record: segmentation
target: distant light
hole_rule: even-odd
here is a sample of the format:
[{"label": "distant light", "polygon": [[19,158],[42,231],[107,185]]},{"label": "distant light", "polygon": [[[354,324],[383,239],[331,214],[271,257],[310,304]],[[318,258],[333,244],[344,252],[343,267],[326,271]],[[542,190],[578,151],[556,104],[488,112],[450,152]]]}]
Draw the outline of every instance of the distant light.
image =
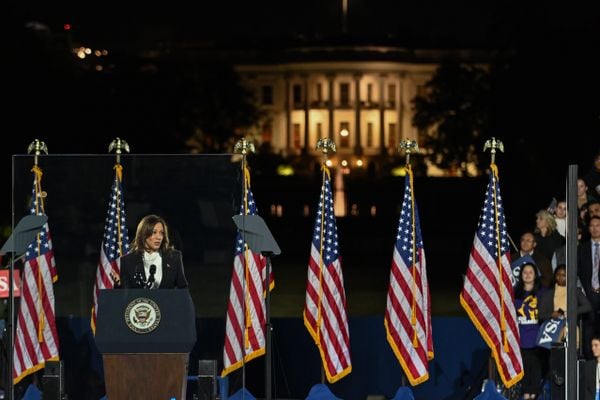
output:
[{"label": "distant light", "polygon": [[333,165],[332,161],[328,159],[325,163],[327,167],[331,167]]},{"label": "distant light", "polygon": [[290,176],[294,175],[294,170],[292,166],[288,165],[282,165],[284,164],[277,166],[277,174],[283,176]]},{"label": "distant light", "polygon": [[95,70],[99,72],[103,70],[103,66],[101,65],[96,65],[95,68]]},{"label": "distant light", "polygon": [[283,214],[283,209],[281,204],[271,204],[270,208],[271,214],[271,215],[281,217]]},{"label": "distant light", "polygon": [[347,129],[343,129],[340,131],[340,135],[343,137],[345,137],[349,135],[349,131]]},{"label": "distant light", "polygon": [[71,30],[71,25],[67,23],[66,22],[63,26],[63,28],[66,32],[67,31]]},{"label": "distant light", "polygon": [[95,50],[94,53],[94,54],[96,57],[100,57],[102,54],[103,53],[99,50]]},{"label": "distant light", "polygon": [[363,162],[362,159],[358,159],[356,162],[356,164],[358,167],[362,167],[363,166]]},{"label": "distant light", "polygon": [[341,163],[342,166],[345,167],[349,164],[348,163],[347,160],[342,160]]},{"label": "distant light", "polygon": [[77,53],[77,57],[81,59],[84,59],[86,56],[85,52],[81,50],[78,50]]},{"label": "distant light", "polygon": [[85,51],[86,55],[90,55],[92,51],[91,50],[90,48],[85,48]]},{"label": "distant light", "polygon": [[405,176],[406,174],[406,168],[403,166],[398,166],[400,167],[396,167],[391,170],[391,175],[394,176]]},{"label": "distant light", "polygon": [[102,49],[102,55],[104,56],[108,55],[108,50],[104,49],[103,51]]}]

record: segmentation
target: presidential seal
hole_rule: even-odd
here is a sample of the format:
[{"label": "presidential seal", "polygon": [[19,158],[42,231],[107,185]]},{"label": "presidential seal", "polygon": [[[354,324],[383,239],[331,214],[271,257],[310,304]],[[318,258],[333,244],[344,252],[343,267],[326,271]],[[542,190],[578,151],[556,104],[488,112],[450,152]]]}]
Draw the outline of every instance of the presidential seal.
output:
[{"label": "presidential seal", "polygon": [[128,327],[133,331],[139,334],[143,334],[151,332],[159,325],[161,319],[161,315],[159,307],[153,300],[146,298],[136,298],[129,303],[125,311],[125,321]]}]

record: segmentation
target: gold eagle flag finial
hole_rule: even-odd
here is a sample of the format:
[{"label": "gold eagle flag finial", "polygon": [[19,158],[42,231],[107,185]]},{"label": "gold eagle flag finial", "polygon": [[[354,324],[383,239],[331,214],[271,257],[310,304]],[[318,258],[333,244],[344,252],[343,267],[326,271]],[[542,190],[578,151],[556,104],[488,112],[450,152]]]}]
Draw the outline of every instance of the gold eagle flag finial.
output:
[{"label": "gold eagle flag finial", "polygon": [[320,138],[317,143],[316,146],[316,150],[320,150],[323,154],[324,161],[326,161],[329,154],[331,153],[335,153],[336,151],[336,146],[332,139],[326,138]]},{"label": "gold eagle flag finial", "polygon": [[401,152],[404,150],[406,158],[406,165],[407,167],[410,163],[410,156],[411,154],[419,151],[418,143],[414,140],[403,140],[399,143],[398,147],[398,151]]},{"label": "gold eagle flag finial", "polygon": [[487,140],[484,145],[483,151],[485,152],[487,149],[491,149],[491,163],[495,165],[495,158],[497,150],[504,152],[504,146],[502,142],[494,137],[491,137],[493,138]]},{"label": "gold eagle flag finial", "polygon": [[244,138],[241,138],[241,139],[237,141],[234,147],[234,152],[238,154],[242,154],[244,156],[248,154],[249,153],[254,153],[255,151],[255,147],[253,143]]},{"label": "gold eagle flag finial", "polygon": [[116,160],[117,164],[120,164],[120,156],[123,152],[124,151],[128,153],[130,152],[130,148],[127,142],[124,140],[118,137],[112,141],[109,145],[108,150],[109,153],[113,151],[113,149],[116,155]]},{"label": "gold eagle flag finial", "polygon": [[37,139],[34,139],[29,145],[27,150],[28,154],[34,153],[34,165],[37,166],[38,164],[38,156],[43,153],[48,155],[48,150],[46,145],[45,142],[41,141]]}]

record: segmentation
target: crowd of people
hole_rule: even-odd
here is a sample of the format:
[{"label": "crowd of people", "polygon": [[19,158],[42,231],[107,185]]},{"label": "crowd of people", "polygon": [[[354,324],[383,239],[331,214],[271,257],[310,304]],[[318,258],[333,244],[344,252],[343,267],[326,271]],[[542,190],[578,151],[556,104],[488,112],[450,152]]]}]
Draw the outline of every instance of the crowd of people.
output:
[{"label": "crowd of people", "polygon": [[[556,320],[561,329],[554,345],[559,347],[566,337],[566,324],[560,322],[566,318],[567,310],[566,272],[568,267],[566,256],[566,229],[567,201],[559,200],[546,209],[542,209],[536,214],[535,229],[521,233],[519,248],[511,255],[515,277],[514,295],[519,331],[524,373],[521,388],[523,399],[536,399],[541,395],[543,382],[549,371],[550,350],[540,344],[540,331],[548,320]],[[599,276],[600,262],[600,152],[595,156],[593,168],[577,181],[578,221],[577,272],[578,280],[576,294],[569,294],[569,300],[577,300],[577,315],[581,328],[577,328],[577,345],[579,358],[588,360],[586,366],[585,400],[600,400],[600,280]]]}]

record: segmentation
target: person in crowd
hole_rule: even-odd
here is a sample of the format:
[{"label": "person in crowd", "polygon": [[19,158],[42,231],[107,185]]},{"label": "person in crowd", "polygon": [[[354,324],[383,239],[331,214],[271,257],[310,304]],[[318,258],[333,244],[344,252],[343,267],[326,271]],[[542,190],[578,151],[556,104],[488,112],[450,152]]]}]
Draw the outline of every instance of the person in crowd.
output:
[{"label": "person in crowd", "polygon": [[[566,243],[556,249],[554,253],[551,262],[553,272],[559,264],[567,264],[566,256]],[[579,225],[577,228],[577,243],[578,245],[583,241],[582,229]],[[579,281],[578,283],[579,287],[580,285]]]},{"label": "person in crowd", "polygon": [[145,288],[149,289],[180,288],[186,288],[188,284],[184,272],[181,252],[173,248],[170,243],[167,224],[162,217],[151,214],[142,218],[137,227],[136,234],[131,251],[120,259],[121,272],[118,286],[125,288]]},{"label": "person in crowd", "polygon": [[593,164],[592,168],[584,175],[584,180],[590,191],[595,197],[600,199],[600,151],[598,151],[594,157]]},{"label": "person in crowd", "polygon": [[585,208],[586,205],[590,202],[598,199],[589,189],[584,179],[577,179],[577,192],[578,210],[580,211]]},{"label": "person in crowd", "polygon": [[515,307],[517,314],[517,320],[519,327],[521,355],[522,355],[524,375],[522,381],[522,392],[524,400],[535,399],[540,394],[543,374],[544,362],[546,358],[545,350],[537,346],[536,340],[540,325],[538,315],[538,297],[540,294],[541,288],[536,267],[530,263],[521,267],[519,280],[515,286],[514,291]]},{"label": "person in crowd", "polygon": [[582,227],[583,237],[583,241],[589,240],[589,228],[588,230],[589,221],[592,216],[596,216],[600,217],[600,200],[594,199],[584,205],[580,210],[580,217],[578,223],[578,225]]},{"label": "person in crowd", "polygon": [[536,215],[536,228],[534,232],[536,244],[536,251],[544,255],[546,259],[551,260],[555,250],[565,243],[565,238],[558,233],[556,229],[556,222],[551,214],[546,210],[540,210]]},{"label": "person in crowd", "polygon": [[584,400],[600,400],[600,336],[596,335],[592,337],[590,342],[593,358],[585,362],[584,369],[584,388],[580,388],[584,393]]},{"label": "person in crowd", "polygon": [[538,273],[541,277],[541,285],[546,288],[551,286],[553,278],[552,266],[550,260],[541,253],[537,251],[537,244],[535,236],[532,232],[526,232],[521,235],[520,242],[519,251],[511,254],[511,260],[515,261],[519,258],[529,255],[533,260],[536,267],[537,267]]},{"label": "person in crowd", "polygon": [[[567,292],[566,283],[567,277],[565,264],[559,264],[554,272],[554,285],[540,294],[538,307],[539,309],[539,317],[540,323],[551,318],[566,318],[567,314]],[[577,308],[577,316],[590,312],[592,309],[591,305],[585,294],[581,288],[576,288]],[[578,347],[580,342],[580,333],[578,329],[577,339]],[[565,340],[564,331],[561,336],[561,340]],[[570,297],[575,299],[575,296]]]},{"label": "person in crowd", "polygon": [[600,200],[593,200],[589,202],[588,202],[586,207],[587,211],[587,217],[590,218],[594,216],[600,217]]},{"label": "person in crowd", "polygon": [[563,200],[558,201],[554,210],[553,216],[555,220],[556,224],[556,229],[559,234],[564,237],[566,236],[566,215],[567,213],[566,202],[567,201]]},{"label": "person in crowd", "polygon": [[590,218],[588,229],[589,229],[590,239],[581,243],[578,247],[577,253],[578,263],[578,273],[580,281],[591,304],[593,310],[589,314],[589,318],[584,318],[583,335],[584,343],[588,344],[584,350],[585,357],[591,360],[592,354],[589,346],[592,336],[599,331],[600,319],[597,314],[600,310],[600,280],[599,276],[600,262],[600,217],[594,216]]}]

